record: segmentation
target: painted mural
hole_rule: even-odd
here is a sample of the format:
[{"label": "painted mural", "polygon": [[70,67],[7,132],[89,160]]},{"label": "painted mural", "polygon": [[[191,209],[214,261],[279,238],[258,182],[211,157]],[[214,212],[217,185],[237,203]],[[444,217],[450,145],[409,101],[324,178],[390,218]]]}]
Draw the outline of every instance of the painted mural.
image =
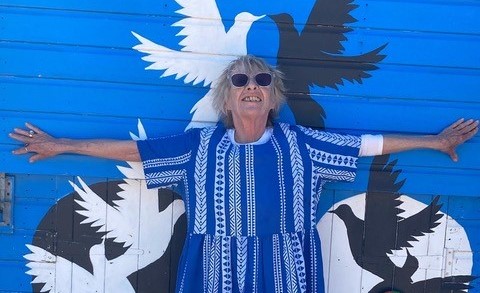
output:
[{"label": "painted mural", "polygon": [[[6,26],[5,68],[0,76],[7,99],[0,102],[4,109],[7,131],[28,119],[60,136],[112,137],[139,140],[218,123],[218,115],[212,108],[211,91],[224,67],[239,55],[254,54],[265,58],[285,73],[288,101],[281,113],[280,121],[342,132],[407,132],[434,133],[460,116],[478,118],[479,61],[471,61],[472,52],[461,58],[455,50],[480,50],[480,28],[460,24],[457,29],[439,24],[441,33],[421,22],[406,24],[403,19],[383,16],[392,9],[404,16],[411,12],[420,19],[437,3],[412,2],[403,9],[394,1],[309,0],[292,5],[292,1],[282,0],[275,4],[265,1],[184,0],[142,1],[119,8],[112,1],[96,4],[57,1],[32,5],[25,0],[23,5],[13,2],[2,5],[7,23],[18,25],[35,49],[34,63],[21,58],[31,54]],[[19,209],[13,216],[29,218],[17,221],[11,234],[0,234],[0,247],[8,247],[19,268],[10,269],[11,281],[0,281],[0,292],[175,292],[176,270],[185,238],[186,224],[181,187],[150,190],[146,188],[141,164],[132,162],[110,162],[88,158],[67,156],[31,165],[4,152],[1,158],[6,173],[15,175],[20,208],[22,192],[43,206],[31,215],[32,206]],[[480,184],[472,179],[479,175],[478,136],[461,150],[461,161],[457,166],[441,155],[421,152],[361,159],[357,181],[352,184],[333,184],[326,189],[319,204],[318,229],[322,243],[323,272],[326,292],[385,292],[392,289],[401,292],[480,292],[478,263],[480,222],[478,215]],[[45,16],[47,25],[39,25],[30,35],[22,19],[28,19],[30,10]],[[441,63],[420,49],[426,44],[432,44],[432,52],[455,55],[457,59],[439,58]],[[454,9],[472,5],[464,19],[474,19],[480,8],[478,4],[463,3]],[[40,90],[50,102],[32,100],[32,89]],[[96,13],[109,16],[99,23],[91,22]],[[59,21],[66,25],[47,33],[46,29]],[[75,21],[63,19],[60,10],[77,17]],[[422,38],[404,32],[416,26]],[[467,41],[454,39],[455,32],[468,37]],[[458,44],[458,49],[450,49],[447,44]],[[455,88],[466,88],[458,96]],[[0,262],[11,260],[0,254]],[[13,142],[1,142],[10,148]]]}]

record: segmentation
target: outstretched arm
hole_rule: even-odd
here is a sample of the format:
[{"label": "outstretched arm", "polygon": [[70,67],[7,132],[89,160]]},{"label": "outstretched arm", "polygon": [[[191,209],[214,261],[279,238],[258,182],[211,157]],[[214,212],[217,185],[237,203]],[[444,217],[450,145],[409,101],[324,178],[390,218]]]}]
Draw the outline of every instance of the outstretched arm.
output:
[{"label": "outstretched arm", "polygon": [[15,128],[13,133],[9,133],[10,137],[25,144],[24,146],[13,151],[13,154],[20,155],[30,153],[35,153],[29,158],[30,163],[43,159],[66,153],[80,154],[85,155],[103,158],[130,161],[141,161],[136,142],[132,140],[112,140],[106,139],[78,140],[62,138],[55,138],[32,124],[26,123],[27,130]]},{"label": "outstretched arm", "polygon": [[449,155],[454,162],[458,161],[458,156],[456,152],[456,147],[473,137],[478,132],[479,120],[475,121],[471,119],[466,121],[462,118],[446,128],[443,131],[436,135],[415,136],[399,135],[384,135],[383,142],[383,150],[382,154],[387,154],[404,151],[415,149],[431,149],[443,152]]}]

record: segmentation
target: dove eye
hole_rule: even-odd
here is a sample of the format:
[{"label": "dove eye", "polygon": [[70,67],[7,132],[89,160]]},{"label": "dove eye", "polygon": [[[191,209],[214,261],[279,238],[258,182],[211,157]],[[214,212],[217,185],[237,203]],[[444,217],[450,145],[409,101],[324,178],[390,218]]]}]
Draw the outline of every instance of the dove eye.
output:
[{"label": "dove eye", "polygon": [[[243,87],[248,83],[249,77],[248,75],[242,73],[238,73],[231,76],[231,80],[232,84],[236,87]],[[271,74],[267,73],[258,73],[254,78],[257,85],[262,86],[268,86],[271,84],[272,78]]]}]

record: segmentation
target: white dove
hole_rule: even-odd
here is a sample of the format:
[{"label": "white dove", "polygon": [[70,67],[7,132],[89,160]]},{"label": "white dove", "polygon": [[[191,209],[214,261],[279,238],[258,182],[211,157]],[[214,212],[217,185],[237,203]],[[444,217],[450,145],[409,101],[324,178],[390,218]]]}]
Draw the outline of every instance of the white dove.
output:
[{"label": "white dove", "polygon": [[60,293],[73,292],[85,293],[102,292],[136,292],[127,278],[129,275],[121,274],[105,259],[105,253],[104,240],[102,243],[92,246],[89,252],[89,254],[93,269],[93,274],[74,263],[60,256],[56,256],[47,251],[42,248],[32,245],[26,245],[31,252],[23,257],[29,261],[26,266],[31,269],[25,273],[34,277],[31,283],[44,284],[40,292]]},{"label": "white dove", "polygon": [[153,42],[132,31],[132,34],[142,43],[133,47],[133,48],[143,53],[149,54],[141,59],[153,63],[145,69],[152,70],[165,70],[161,77],[175,75],[175,79],[184,78],[184,83],[193,82],[193,86],[203,81],[204,86],[210,85],[210,89],[205,96],[196,103],[191,109],[192,119],[187,128],[211,126],[219,120],[218,114],[212,107],[212,89],[216,84],[218,78],[225,67],[233,60],[239,56],[247,54],[247,35],[253,23],[266,15],[256,16],[248,12],[241,12],[235,18],[233,26],[226,32],[215,0],[175,0],[182,7],[176,12],[186,17],[171,26],[183,27],[177,36],[185,36],[179,44],[184,47],[179,51],[173,50]]},{"label": "white dove", "polygon": [[[123,183],[118,185],[122,189],[117,195],[122,199],[114,201],[115,207],[111,206],[95,193],[89,187],[82,179],[78,178],[80,186],[70,182],[74,189],[82,199],[75,201],[85,209],[75,211],[86,217],[80,224],[89,224],[93,227],[97,227],[99,232],[106,232],[105,237],[111,238],[118,243],[124,243],[124,247],[128,247],[127,251],[122,255],[110,261],[112,264],[116,264],[123,269],[132,273],[154,262],[163,255],[170,241],[174,226],[179,217],[185,212],[183,201],[175,200],[161,213],[158,209],[158,189],[147,189],[142,166],[140,162],[127,162],[131,167],[117,167],[126,177]],[[130,268],[124,265],[126,258],[138,259],[138,264],[136,263]],[[141,139],[147,137],[140,121],[138,125]],[[132,138],[139,139],[136,135],[131,134]]]}]

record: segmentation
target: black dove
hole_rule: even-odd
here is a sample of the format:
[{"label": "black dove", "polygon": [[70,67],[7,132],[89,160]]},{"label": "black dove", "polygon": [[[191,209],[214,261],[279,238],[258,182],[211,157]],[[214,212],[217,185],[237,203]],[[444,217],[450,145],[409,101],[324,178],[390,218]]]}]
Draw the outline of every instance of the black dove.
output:
[{"label": "black dove", "polygon": [[407,257],[405,263],[401,268],[395,266],[394,279],[385,280],[372,288],[369,292],[374,293],[384,292],[388,290],[404,293],[465,293],[465,290],[473,288],[474,287],[467,284],[477,278],[473,276],[462,275],[445,277],[438,277],[415,282],[412,281],[411,277],[419,267],[419,263],[416,257],[412,256],[407,248]]},{"label": "black dove", "polygon": [[285,75],[285,85],[287,89],[288,104],[295,117],[296,123],[306,126],[317,128],[324,128],[325,111],[310,95],[309,86],[316,85],[323,87],[327,86],[337,89],[337,85],[342,85],[344,80],[361,83],[363,79],[371,76],[367,72],[378,68],[374,64],[384,59],[384,55],[379,54],[386,44],[370,52],[356,56],[342,56],[343,48],[341,42],[346,40],[345,34],[353,29],[343,26],[347,23],[351,23],[357,21],[348,13],[357,7],[351,0],[316,0],[303,31],[299,33],[295,28],[293,18],[288,14],[284,13],[270,16],[275,22],[279,30],[280,38],[279,49],[277,55],[277,66]]},{"label": "black dove", "polygon": [[397,161],[388,163],[389,156],[376,156],[372,162],[366,195],[365,220],[357,219],[350,206],[343,204],[331,212],[337,215],[346,225],[351,252],[357,264],[364,269],[382,278],[387,282],[393,280],[394,272],[396,267],[387,255],[393,251],[413,246],[408,242],[417,241],[417,237],[433,232],[433,228],[439,225],[439,221],[443,216],[439,211],[442,206],[438,204],[439,196],[435,197],[429,205],[419,212],[405,219],[398,215],[404,211],[398,207],[401,203],[399,190],[406,181],[396,182],[401,170],[392,171]]}]

